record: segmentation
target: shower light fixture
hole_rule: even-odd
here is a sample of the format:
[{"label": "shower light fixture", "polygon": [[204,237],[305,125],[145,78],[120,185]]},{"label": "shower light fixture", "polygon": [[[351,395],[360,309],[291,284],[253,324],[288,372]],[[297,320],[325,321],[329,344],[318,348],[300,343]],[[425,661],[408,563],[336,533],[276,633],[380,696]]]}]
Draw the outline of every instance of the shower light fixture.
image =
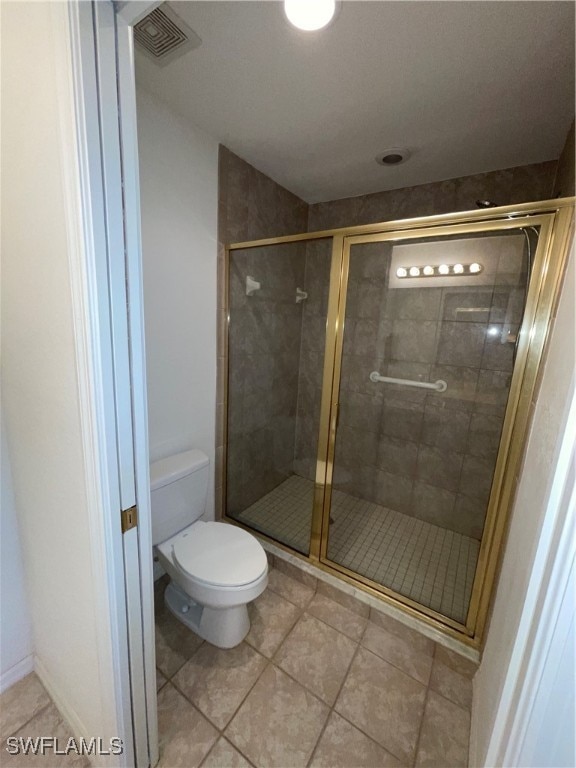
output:
[{"label": "shower light fixture", "polygon": [[483,268],[481,264],[475,262],[467,265],[459,263],[452,265],[443,264],[438,266],[432,266],[428,265],[422,268],[418,266],[404,267],[397,267],[396,276],[400,278],[437,277],[456,277],[470,275],[477,275],[481,272]]},{"label": "shower light fixture", "polygon": [[336,11],[336,0],[284,0],[284,11],[287,18],[291,24],[299,29],[306,31],[315,31],[321,29],[329,24],[332,20]]}]

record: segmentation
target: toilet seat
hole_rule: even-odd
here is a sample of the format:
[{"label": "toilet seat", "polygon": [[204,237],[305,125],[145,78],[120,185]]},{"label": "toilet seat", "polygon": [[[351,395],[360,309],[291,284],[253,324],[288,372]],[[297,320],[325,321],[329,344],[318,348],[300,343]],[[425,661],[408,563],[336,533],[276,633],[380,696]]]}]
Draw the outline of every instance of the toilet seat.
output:
[{"label": "toilet seat", "polygon": [[207,586],[226,588],[236,588],[251,584],[261,578],[267,572],[267,557],[261,545],[252,535],[240,528],[224,523],[199,521],[180,532],[170,543],[175,564],[194,581]]}]

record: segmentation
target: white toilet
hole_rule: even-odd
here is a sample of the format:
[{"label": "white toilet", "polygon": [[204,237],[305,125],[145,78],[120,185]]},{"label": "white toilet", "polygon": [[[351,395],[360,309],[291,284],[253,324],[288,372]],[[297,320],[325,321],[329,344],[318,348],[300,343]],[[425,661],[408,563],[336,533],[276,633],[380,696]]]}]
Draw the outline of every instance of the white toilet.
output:
[{"label": "white toilet", "polygon": [[231,648],[239,644],[250,630],[247,604],[259,596],[267,587],[268,569],[266,554],[256,538],[242,529],[225,523],[200,521],[206,505],[209,473],[209,458],[199,450],[190,450],[153,463],[150,468],[153,543],[156,547],[160,563],[172,579],[165,592],[165,602],[172,613],[182,622],[207,641],[220,648]]}]

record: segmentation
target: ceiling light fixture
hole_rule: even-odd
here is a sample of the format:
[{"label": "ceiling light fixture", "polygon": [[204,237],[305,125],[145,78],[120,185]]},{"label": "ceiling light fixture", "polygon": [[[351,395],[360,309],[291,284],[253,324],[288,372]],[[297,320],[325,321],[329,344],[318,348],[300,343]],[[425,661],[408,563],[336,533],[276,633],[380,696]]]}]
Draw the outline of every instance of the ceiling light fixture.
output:
[{"label": "ceiling light fixture", "polygon": [[287,18],[290,23],[297,28],[306,31],[315,31],[321,29],[329,24],[332,20],[336,11],[336,0],[284,0],[284,11]]}]

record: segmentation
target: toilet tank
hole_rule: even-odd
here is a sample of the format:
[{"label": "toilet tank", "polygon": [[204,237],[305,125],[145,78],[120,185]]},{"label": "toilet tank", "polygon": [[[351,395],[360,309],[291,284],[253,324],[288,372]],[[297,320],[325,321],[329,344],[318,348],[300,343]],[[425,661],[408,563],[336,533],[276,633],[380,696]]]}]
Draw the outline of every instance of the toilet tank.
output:
[{"label": "toilet tank", "polygon": [[195,449],[164,458],[150,465],[151,508],[152,524],[152,537],[154,545],[161,543],[200,518],[204,512],[206,506],[209,471],[209,458],[202,451]]}]

